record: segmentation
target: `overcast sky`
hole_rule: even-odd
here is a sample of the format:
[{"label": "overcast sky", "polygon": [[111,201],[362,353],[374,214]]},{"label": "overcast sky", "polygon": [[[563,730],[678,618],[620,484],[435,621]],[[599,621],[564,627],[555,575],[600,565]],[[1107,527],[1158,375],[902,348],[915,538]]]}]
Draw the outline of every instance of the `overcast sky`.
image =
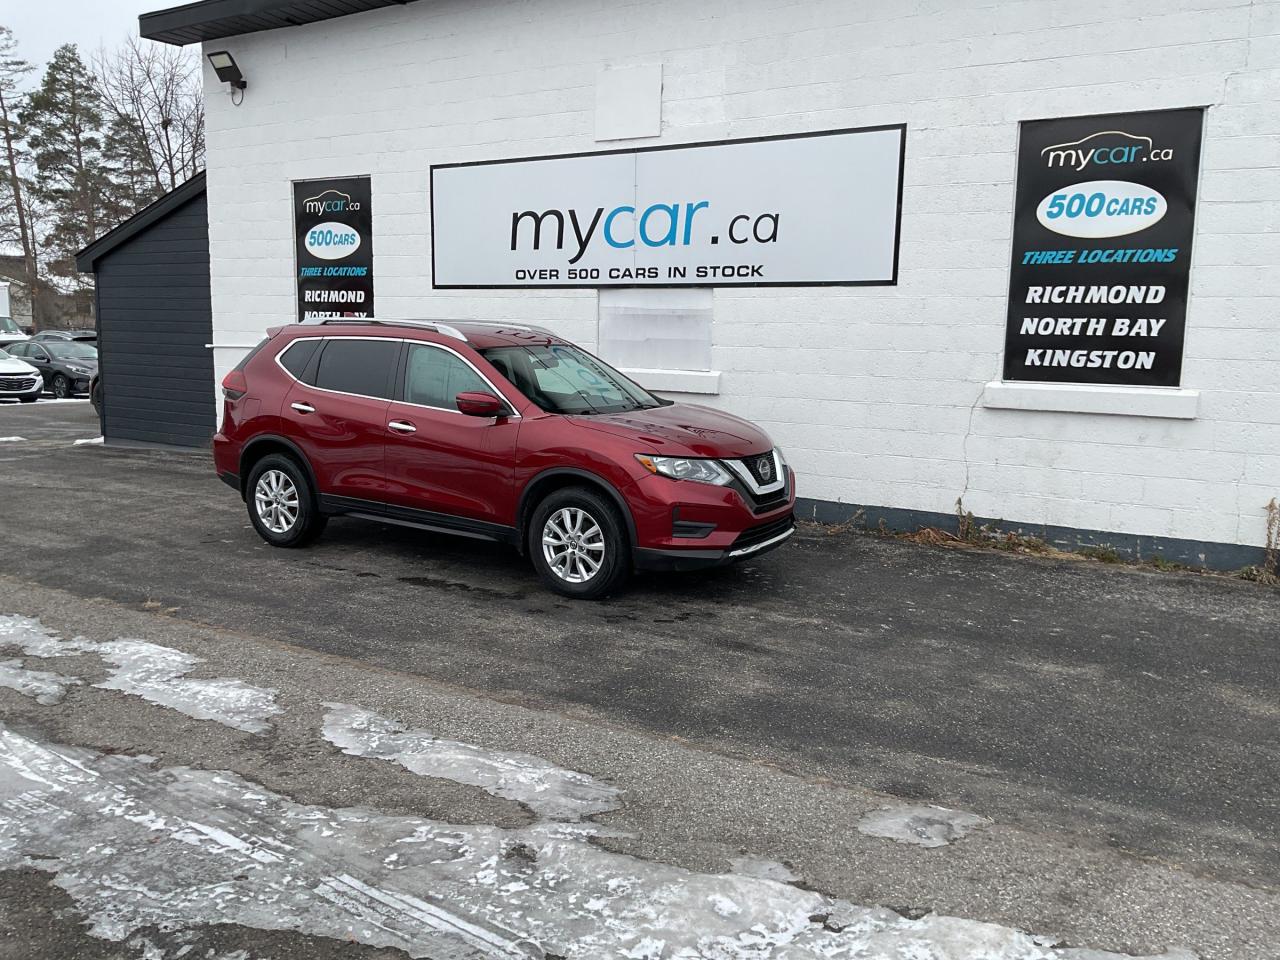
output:
[{"label": "overcast sky", "polygon": [[36,65],[40,74],[55,49],[63,43],[75,42],[86,59],[101,46],[113,47],[130,35],[136,36],[139,13],[180,5],[185,0],[0,0],[0,22],[12,29],[16,36],[22,56]]}]

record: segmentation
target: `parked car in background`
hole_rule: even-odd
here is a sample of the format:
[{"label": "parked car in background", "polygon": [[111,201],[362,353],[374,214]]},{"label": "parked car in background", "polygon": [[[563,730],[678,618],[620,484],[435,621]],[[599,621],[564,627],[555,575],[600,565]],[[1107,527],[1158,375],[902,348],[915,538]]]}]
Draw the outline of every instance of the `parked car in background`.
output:
[{"label": "parked car in background", "polygon": [[712,408],[658,398],[594,356],[543,329],[511,324],[333,320],[324,324],[278,327],[223,380],[224,414],[213,443],[216,471],[245,499],[251,521],[261,538],[278,547],[297,547],[319,535],[330,515],[344,515],[508,543],[527,554],[547,586],[572,598],[593,599],[616,587],[636,568],[680,571],[744,561],[781,545],[794,532],[795,476],[766,433],[749,421]]},{"label": "parked car in background", "polygon": [[0,315],[0,348],[7,348],[9,345],[27,341],[28,337],[14,319],[8,316]]},{"label": "parked car in background", "polygon": [[89,393],[91,402],[99,421],[100,429],[104,428],[102,387],[101,374],[100,370],[90,378]]},{"label": "parked car in background", "polygon": [[46,387],[58,398],[63,399],[88,392],[91,378],[98,372],[98,352],[95,346],[83,342],[56,340],[31,340],[14,346],[8,350],[12,355],[25,361],[40,370]]},{"label": "parked car in background", "polygon": [[24,403],[34,403],[43,392],[44,384],[39,370],[23,360],[12,356],[4,349],[0,347],[0,399],[17,399]]},{"label": "parked car in background", "polygon": [[96,346],[97,338],[97,330],[89,329],[77,329],[75,330],[43,330],[35,334],[31,339],[37,341],[72,341],[87,342]]}]

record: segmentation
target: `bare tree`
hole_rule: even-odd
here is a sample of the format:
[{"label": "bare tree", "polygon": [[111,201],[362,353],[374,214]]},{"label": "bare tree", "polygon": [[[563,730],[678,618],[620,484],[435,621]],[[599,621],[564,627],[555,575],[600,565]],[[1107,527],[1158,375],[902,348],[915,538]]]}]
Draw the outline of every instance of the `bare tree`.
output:
[{"label": "bare tree", "polygon": [[131,37],[113,51],[101,50],[94,58],[94,73],[110,124],[111,153],[117,158],[123,193],[141,203],[173,188],[202,169],[204,161],[204,112],[198,59],[188,51]]}]

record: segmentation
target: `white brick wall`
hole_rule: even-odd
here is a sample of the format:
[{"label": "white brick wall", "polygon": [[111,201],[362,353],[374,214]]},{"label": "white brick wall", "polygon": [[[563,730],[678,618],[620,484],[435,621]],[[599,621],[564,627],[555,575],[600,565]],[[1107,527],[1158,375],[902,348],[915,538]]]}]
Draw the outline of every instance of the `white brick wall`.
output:
[{"label": "white brick wall", "polygon": [[[708,401],[758,420],[774,434],[800,472],[802,496],[950,513],[958,496],[977,515],[1146,535],[1258,545],[1264,538],[1264,506],[1280,485],[1280,2],[1170,0],[1157,6],[1122,0],[672,0],[424,0],[407,6],[217,43],[234,53],[250,84],[238,108],[207,73],[210,219],[216,342],[246,345],[295,314],[290,181],[343,174],[372,174],[377,311],[382,316],[514,317],[546,323],[591,347],[597,338],[594,291],[437,292],[430,289],[427,174],[430,163],[594,149],[595,78],[601,65],[663,63],[663,143],[907,122],[908,130],[900,284],[896,288],[722,289],[715,294],[714,353],[722,394]],[[984,384],[1000,376],[1018,122],[1026,118],[1209,105],[1183,382],[1201,393],[1198,419],[1184,421],[991,409],[979,404]],[[219,377],[242,351],[217,351]]]}]

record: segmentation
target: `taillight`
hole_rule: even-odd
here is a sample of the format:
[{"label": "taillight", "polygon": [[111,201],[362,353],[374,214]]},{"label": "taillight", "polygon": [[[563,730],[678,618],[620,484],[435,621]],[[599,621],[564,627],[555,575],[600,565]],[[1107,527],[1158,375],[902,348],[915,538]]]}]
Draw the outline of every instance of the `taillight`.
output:
[{"label": "taillight", "polygon": [[247,382],[242,371],[238,370],[233,370],[226,375],[222,382],[223,395],[228,400],[237,400],[244,396],[247,391]]}]

